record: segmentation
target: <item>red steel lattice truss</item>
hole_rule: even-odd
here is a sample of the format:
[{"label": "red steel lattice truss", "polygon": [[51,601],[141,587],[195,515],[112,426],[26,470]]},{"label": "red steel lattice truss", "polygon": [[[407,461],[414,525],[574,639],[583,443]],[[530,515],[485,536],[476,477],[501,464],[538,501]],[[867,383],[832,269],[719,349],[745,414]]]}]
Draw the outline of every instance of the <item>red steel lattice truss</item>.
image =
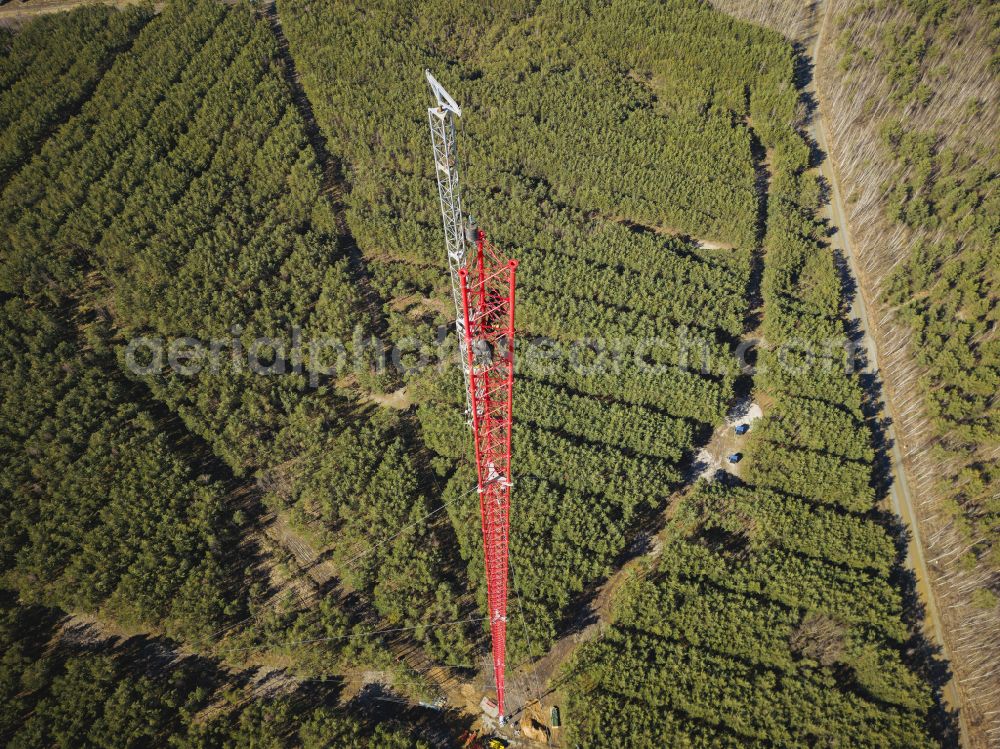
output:
[{"label": "red steel lattice truss", "polygon": [[488,602],[499,715],[505,716],[505,649],[507,616],[509,517],[511,483],[511,439],[514,368],[514,317],[516,260],[506,258],[487,241],[483,232],[475,230],[475,260],[459,271],[464,322],[465,344],[469,375],[469,392],[476,461],[484,547]]}]

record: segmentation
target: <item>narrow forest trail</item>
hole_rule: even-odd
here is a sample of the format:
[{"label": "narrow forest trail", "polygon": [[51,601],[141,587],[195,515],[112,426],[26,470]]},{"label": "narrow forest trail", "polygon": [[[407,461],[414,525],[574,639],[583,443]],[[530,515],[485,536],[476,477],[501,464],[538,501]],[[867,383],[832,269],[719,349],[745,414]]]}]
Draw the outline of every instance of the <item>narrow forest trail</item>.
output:
[{"label": "narrow forest trail", "polygon": [[[561,668],[581,645],[595,638],[611,623],[611,608],[615,593],[633,576],[650,565],[663,547],[658,537],[643,531],[633,541],[626,553],[626,558],[594,591],[590,603],[578,610],[569,626],[569,632],[560,637],[544,655],[537,659],[510,669],[508,680],[517,684],[517,690],[511,690],[516,698],[513,713],[516,718],[536,699],[540,702],[543,714],[547,714],[552,705],[557,704],[558,676]],[[517,640],[523,630],[515,620],[509,627],[510,637]],[[669,499],[663,515],[668,516],[677,499],[679,492]],[[513,620],[520,618],[516,602],[509,607],[515,614]]]},{"label": "narrow forest trail", "polygon": [[[580,608],[568,625],[568,632],[560,637],[544,655],[535,660],[508,669],[508,690],[514,704],[513,714],[515,721],[537,701],[544,717],[550,708],[562,702],[560,671],[580,646],[598,637],[614,621],[612,608],[616,593],[633,577],[645,574],[653,568],[663,549],[673,513],[683,497],[690,492],[702,475],[702,471],[694,470],[697,461],[695,457],[682,485],[669,496],[662,511],[651,521],[640,528],[612,573],[597,586],[586,606]],[[714,431],[706,445],[726,442],[737,419],[728,417]],[[487,657],[484,668],[476,681],[483,687],[489,687],[492,665]],[[510,638],[517,638],[522,631],[516,620],[509,626]],[[516,604],[511,604],[511,611],[518,612]],[[553,741],[550,746],[559,746]]]},{"label": "narrow forest trail", "polygon": [[[821,213],[837,231],[830,240],[834,249],[843,255],[851,281],[857,290],[850,297],[849,319],[857,321],[863,351],[866,357],[865,372],[871,379],[870,389],[881,394],[877,338],[869,313],[870,296],[864,275],[860,270],[837,172],[835,156],[831,151],[822,98],[818,95],[814,73],[804,91],[815,97],[816,109],[807,129],[825,157],[818,168],[830,187],[829,201]],[[889,494],[893,512],[902,519],[908,532],[907,553],[903,564],[914,573],[916,591],[924,610],[923,628],[925,636],[940,649],[942,655],[950,664],[952,659],[928,569],[917,516],[894,423],[900,416],[894,412],[892,398],[887,396],[884,401],[891,418],[883,431],[892,473]],[[961,746],[970,746],[968,725],[962,706],[962,697],[952,677],[943,688],[945,707],[958,713]],[[817,15],[819,24],[808,53],[814,72],[831,14],[832,2],[825,0]]]},{"label": "narrow forest trail", "polygon": [[[58,12],[71,10],[79,6],[95,4],[91,0],[9,0],[4,4],[0,6],[0,26],[6,26],[15,25],[38,16]],[[103,4],[112,5],[119,8],[138,4],[144,0],[102,0]],[[161,1],[153,4],[154,9],[158,12],[162,9],[165,3]]]}]

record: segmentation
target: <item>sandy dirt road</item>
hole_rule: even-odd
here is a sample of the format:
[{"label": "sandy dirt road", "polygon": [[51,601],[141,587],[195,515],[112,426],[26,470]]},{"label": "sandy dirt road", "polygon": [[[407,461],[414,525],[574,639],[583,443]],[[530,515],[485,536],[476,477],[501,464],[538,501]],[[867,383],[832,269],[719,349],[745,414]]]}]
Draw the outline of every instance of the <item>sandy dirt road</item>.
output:
[{"label": "sandy dirt road", "polygon": [[[830,187],[830,201],[824,208],[823,214],[837,230],[832,240],[834,248],[840,250],[846,260],[857,290],[852,299],[849,315],[858,322],[867,359],[867,372],[879,376],[878,352],[871,331],[865,285],[859,270],[836,168],[835,158],[830,149],[827,128],[824,121],[823,104],[816,91],[814,81],[810,81],[806,91],[817,97],[818,105],[808,131],[826,156],[819,168]],[[924,633],[929,641],[940,647],[944,658],[951,660],[937,603],[931,585],[919,527],[910,489],[904,468],[903,458],[894,426],[890,423],[884,434],[888,443],[892,474],[889,498],[893,510],[903,521],[910,532],[905,563],[915,574],[917,591],[925,608]],[[942,689],[947,708],[959,711],[960,740],[963,747],[968,745],[968,730],[961,708],[961,698],[953,679]],[[809,52],[810,59],[816,61],[829,20],[831,7],[826,1],[818,14],[819,27]],[[887,405],[894,421],[898,416],[892,413],[892,402],[887,398]]]},{"label": "sandy dirt road", "polygon": [[[122,7],[129,5],[138,4],[143,0],[27,0],[23,3],[19,0],[9,0],[0,6],[0,26],[16,26],[36,16],[57,12],[70,10],[78,6],[100,3]],[[158,2],[153,4],[158,12],[162,7],[164,2]]]}]

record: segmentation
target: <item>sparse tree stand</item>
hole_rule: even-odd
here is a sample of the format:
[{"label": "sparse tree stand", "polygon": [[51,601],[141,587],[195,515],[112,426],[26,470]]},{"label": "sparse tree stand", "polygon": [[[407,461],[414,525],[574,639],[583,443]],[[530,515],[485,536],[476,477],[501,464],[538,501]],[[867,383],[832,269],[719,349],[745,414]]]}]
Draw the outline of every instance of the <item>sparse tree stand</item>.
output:
[{"label": "sparse tree stand", "polygon": [[[427,70],[426,75],[437,103],[428,110],[436,173],[456,315],[456,326],[466,387],[468,415],[473,430],[485,560],[488,606],[499,717],[502,724],[505,714],[505,647],[507,614],[510,489],[511,485],[511,439],[513,387],[515,276],[517,261],[506,257],[487,241],[484,233],[462,215],[454,116],[461,116],[460,107]],[[471,265],[465,254],[470,245],[476,251]]]}]

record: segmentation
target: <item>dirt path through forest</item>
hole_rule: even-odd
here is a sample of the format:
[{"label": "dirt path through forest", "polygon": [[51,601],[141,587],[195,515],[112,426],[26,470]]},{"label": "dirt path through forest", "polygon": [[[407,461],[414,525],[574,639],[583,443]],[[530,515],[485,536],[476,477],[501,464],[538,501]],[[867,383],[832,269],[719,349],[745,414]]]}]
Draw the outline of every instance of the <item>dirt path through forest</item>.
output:
[{"label": "dirt path through forest", "polygon": [[[859,269],[833,155],[830,150],[827,126],[824,121],[822,100],[817,96],[814,75],[805,90],[816,97],[817,106],[808,130],[826,157],[818,168],[830,186],[829,204],[824,207],[824,215],[837,230],[831,241],[834,248],[843,253],[857,289],[852,297],[849,315],[858,322],[867,358],[866,372],[879,379],[878,352],[868,313],[867,283]],[[929,640],[941,648],[942,655],[950,662],[951,658],[935,597],[931,585],[915,510],[895,429],[891,422],[885,429],[885,438],[890,447],[888,451],[891,462],[892,480],[889,494],[893,511],[901,518],[910,532],[905,563],[914,572],[917,592],[925,610],[924,631]],[[942,689],[947,708],[959,711],[960,743],[968,747],[968,730],[961,707],[961,697],[953,678]],[[818,15],[819,27],[808,53],[814,67],[830,17],[831,5],[827,0]],[[886,396],[887,407],[893,419],[899,418],[892,411],[892,400]]]},{"label": "dirt path through forest", "polygon": [[[26,0],[22,2],[18,0],[9,0],[4,4],[0,6],[0,26],[16,26],[34,17],[51,13],[70,10],[78,6],[95,4],[94,0]],[[120,7],[138,4],[144,0],[99,0],[104,4]],[[155,2],[154,8],[158,13],[164,6],[165,2]]]}]

